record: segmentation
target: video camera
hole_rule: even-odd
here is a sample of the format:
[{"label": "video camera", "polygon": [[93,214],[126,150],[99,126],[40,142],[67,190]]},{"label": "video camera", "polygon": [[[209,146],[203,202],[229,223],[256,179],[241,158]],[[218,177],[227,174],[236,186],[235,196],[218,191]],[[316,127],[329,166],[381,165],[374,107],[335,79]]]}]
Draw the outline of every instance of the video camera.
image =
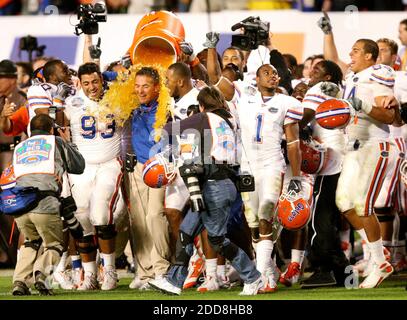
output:
[{"label": "video camera", "polygon": [[79,23],[75,27],[75,35],[79,36],[81,33],[88,34],[97,34],[99,30],[98,29],[98,22],[107,22],[107,12],[105,4],[103,2],[99,2],[94,5],[90,4],[83,4],[78,7],[78,14],[77,12]]},{"label": "video camera", "polygon": [[261,21],[259,17],[251,16],[237,23],[231,27],[231,30],[234,31],[240,28],[244,28],[244,34],[232,35],[232,46],[235,46],[243,50],[248,51],[257,49],[259,45],[265,45],[267,42],[269,34],[269,22],[265,22]]},{"label": "video camera", "polygon": [[36,51],[36,56],[39,57],[44,55],[44,50],[46,49],[46,45],[44,45],[38,46],[38,42],[37,38],[29,35],[27,35],[27,36],[20,38],[19,45],[19,52],[23,51],[27,51],[29,56],[29,60],[31,63],[32,59],[32,53]]}]

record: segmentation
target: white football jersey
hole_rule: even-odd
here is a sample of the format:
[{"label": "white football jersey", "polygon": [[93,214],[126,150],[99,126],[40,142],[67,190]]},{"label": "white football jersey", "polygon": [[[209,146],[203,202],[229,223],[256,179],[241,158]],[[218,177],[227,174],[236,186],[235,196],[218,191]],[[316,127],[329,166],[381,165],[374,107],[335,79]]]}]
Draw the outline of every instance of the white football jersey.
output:
[{"label": "white football jersey", "polygon": [[394,93],[396,97],[400,103],[407,103],[407,71],[400,71],[396,72],[394,89]]},{"label": "white football jersey", "polygon": [[[263,168],[267,166],[272,166],[277,169],[285,170],[285,163],[281,148],[281,143],[284,132],[284,125],[300,121],[303,115],[301,103],[292,97],[280,94],[276,94],[272,97],[262,97],[258,90],[250,91],[245,93],[239,92],[236,106],[240,121],[241,137],[243,146],[242,155],[242,169],[247,170],[253,170]],[[249,160],[248,164],[245,159]]]},{"label": "white football jersey", "polygon": [[121,138],[121,129],[116,125],[113,115],[101,119],[97,116],[99,107],[97,102],[93,101],[86,97],[82,90],[78,94],[67,99],[65,113],[70,122],[72,137],[72,142],[76,144],[80,152],[87,163],[95,164],[107,162],[120,156]]},{"label": "white football jersey", "polygon": [[192,105],[196,105],[198,104],[197,97],[199,93],[199,90],[195,88],[192,88],[189,92],[177,101],[172,100],[174,101],[173,102],[171,106],[170,111],[174,120],[182,120],[186,118],[187,118],[187,111],[189,106]]},{"label": "white football jersey", "polygon": [[[393,69],[387,65],[377,64],[357,73],[350,73],[346,78],[346,83],[343,97],[347,99],[354,96],[370,104],[375,105],[375,99],[376,97],[393,95],[393,91],[395,74]],[[389,136],[389,126],[370,117],[361,111],[357,113],[357,118],[346,127],[346,131],[350,144],[353,144],[355,140],[359,140],[361,143],[387,140]]]},{"label": "white football jersey", "polygon": [[[343,129],[329,130],[322,127],[314,120],[311,122],[312,132],[312,136],[326,148],[328,153],[326,164],[319,174],[320,175],[332,175],[341,171],[344,152],[345,144],[345,134]],[[321,87],[322,82],[318,83],[308,90],[302,102],[303,109],[304,108],[310,109],[315,111],[320,103],[333,98],[322,92]]]},{"label": "white football jersey", "polygon": [[57,88],[55,85],[47,83],[41,83],[30,86],[27,92],[28,107],[29,113],[29,117],[30,121],[35,115],[35,110],[41,108],[48,108],[53,105],[59,107],[63,106],[62,102],[58,100],[53,98],[54,93],[55,93]]}]

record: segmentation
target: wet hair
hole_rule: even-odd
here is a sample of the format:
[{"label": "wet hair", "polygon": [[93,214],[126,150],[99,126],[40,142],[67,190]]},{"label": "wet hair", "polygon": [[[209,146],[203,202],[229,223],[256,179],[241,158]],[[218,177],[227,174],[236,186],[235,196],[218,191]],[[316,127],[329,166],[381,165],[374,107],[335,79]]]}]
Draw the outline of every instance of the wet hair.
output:
[{"label": "wet hair", "polygon": [[78,77],[81,81],[81,76],[84,75],[89,75],[95,73],[97,73],[102,79],[102,76],[99,65],[95,64],[97,63],[90,62],[88,63],[86,63],[80,66],[78,70]]},{"label": "wet hair", "polygon": [[338,85],[340,85],[343,78],[343,74],[340,67],[334,62],[329,60],[323,60],[317,63],[322,66],[323,70],[324,68],[325,74],[332,76],[331,77],[329,81],[334,83]]},{"label": "wet hair", "polygon": [[393,55],[397,54],[398,50],[398,45],[394,40],[387,38],[381,38],[377,40],[376,43],[384,43],[388,46],[390,47],[391,54]]},{"label": "wet hair", "polygon": [[198,93],[197,99],[199,103],[204,109],[204,111],[211,111],[217,109],[225,109],[225,100],[223,95],[216,87],[212,86],[209,86],[204,88]]},{"label": "wet hair", "polygon": [[401,25],[402,23],[407,31],[407,19],[405,19],[401,21],[400,23]]},{"label": "wet hair", "polygon": [[30,124],[31,131],[38,130],[44,131],[50,133],[54,125],[54,121],[49,115],[45,114],[41,114],[34,116],[31,121]]},{"label": "wet hair", "polygon": [[145,76],[149,77],[153,80],[154,84],[159,84],[159,74],[157,70],[151,67],[143,67],[136,73],[136,77],[139,76]]},{"label": "wet hair", "polygon": [[379,50],[378,46],[376,42],[370,39],[360,39],[355,42],[358,42],[363,43],[363,48],[365,52],[372,55],[372,60],[375,61],[377,60],[379,54]]},{"label": "wet hair", "polygon": [[184,79],[191,79],[192,77],[191,71],[189,67],[189,66],[182,62],[178,62],[169,66],[168,69],[173,71],[177,77]]}]

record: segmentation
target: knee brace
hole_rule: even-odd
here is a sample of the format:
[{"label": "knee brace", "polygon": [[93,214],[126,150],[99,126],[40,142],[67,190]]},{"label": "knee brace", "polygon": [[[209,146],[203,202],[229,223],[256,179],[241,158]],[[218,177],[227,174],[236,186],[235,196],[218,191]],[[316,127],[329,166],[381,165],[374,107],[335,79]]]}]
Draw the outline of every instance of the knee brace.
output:
[{"label": "knee brace", "polygon": [[395,217],[394,215],[382,214],[376,214],[377,217],[379,222],[391,222],[393,221]]},{"label": "knee brace", "polygon": [[212,236],[208,235],[208,237],[209,243],[216,252],[220,252],[222,250],[224,241],[225,240],[225,236]]},{"label": "knee brace", "polygon": [[177,241],[176,246],[175,261],[175,265],[188,266],[189,260],[192,253],[189,253],[188,250],[187,245],[192,246],[193,242],[193,238],[189,235],[183,232],[184,231],[179,231],[179,238]]},{"label": "knee brace", "polygon": [[115,225],[111,224],[113,225],[109,225],[95,226],[97,236],[103,240],[108,240],[113,239],[116,235],[117,233],[115,229]]},{"label": "knee brace", "polygon": [[29,241],[28,239],[24,242],[24,246],[27,248],[31,248],[36,251],[38,251],[42,243],[42,239],[40,238],[35,240]]},{"label": "knee brace", "polygon": [[222,247],[220,254],[230,261],[232,261],[237,255],[239,249],[234,243],[230,242],[229,243],[223,246]]},{"label": "knee brace", "polygon": [[56,251],[59,255],[61,257],[63,253],[63,251],[62,247],[55,246],[51,246],[44,249],[46,250],[43,251],[52,250]]},{"label": "knee brace", "polygon": [[97,248],[94,242],[94,236],[92,235],[87,235],[89,236],[84,236],[83,238],[79,240],[78,247],[77,249],[79,253],[85,254],[89,254],[95,251]]}]

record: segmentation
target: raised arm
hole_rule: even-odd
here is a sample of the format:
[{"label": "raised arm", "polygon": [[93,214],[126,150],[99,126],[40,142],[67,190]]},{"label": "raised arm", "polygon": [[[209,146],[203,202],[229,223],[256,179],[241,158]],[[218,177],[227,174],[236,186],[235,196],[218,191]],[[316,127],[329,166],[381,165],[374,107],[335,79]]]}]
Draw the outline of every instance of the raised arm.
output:
[{"label": "raised arm", "polygon": [[100,36],[98,39],[98,43],[95,45],[93,45],[92,40],[92,35],[85,34],[85,38],[84,42],[83,59],[83,63],[93,62],[99,65],[100,67],[100,57],[102,52],[100,48],[101,40]]},{"label": "raised arm", "polygon": [[344,75],[346,74],[348,69],[348,65],[340,59],[338,53],[334,39],[334,36],[332,30],[332,25],[329,17],[325,11],[323,16],[318,21],[318,25],[324,33],[323,48],[323,55],[326,60],[330,60],[338,64],[342,71]]},{"label": "raised arm", "polygon": [[218,87],[224,95],[226,100],[230,101],[234,95],[235,89],[232,83],[227,79],[223,77],[222,78],[221,67],[217,58],[216,45],[219,40],[219,34],[214,32],[206,33],[206,42],[204,43],[204,47],[208,48],[207,61],[207,68],[209,79],[209,83]]}]

